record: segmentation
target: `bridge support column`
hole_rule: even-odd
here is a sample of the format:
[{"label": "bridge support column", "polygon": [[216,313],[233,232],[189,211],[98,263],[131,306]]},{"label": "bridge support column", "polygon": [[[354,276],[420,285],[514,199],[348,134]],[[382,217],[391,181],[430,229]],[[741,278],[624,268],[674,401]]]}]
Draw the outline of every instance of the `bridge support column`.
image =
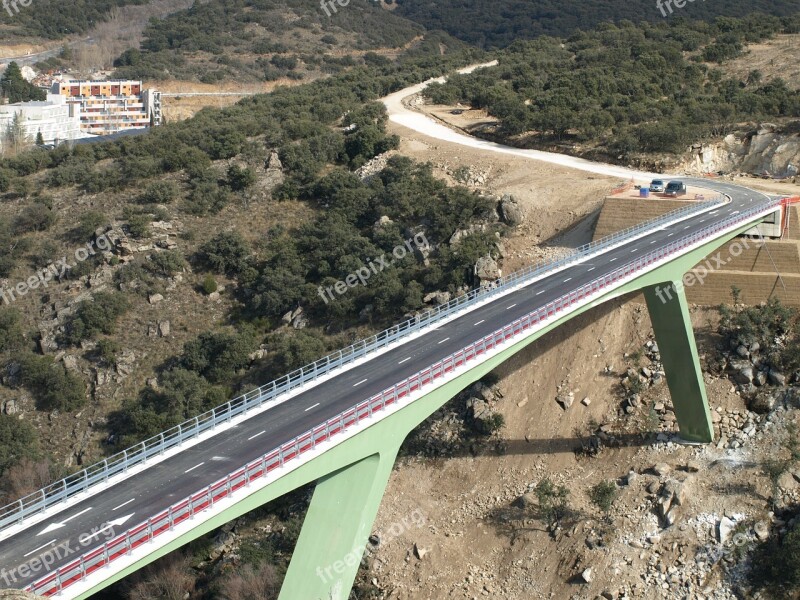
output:
[{"label": "bridge support column", "polygon": [[664,367],[673,405],[679,426],[681,436],[685,441],[709,443],[713,441],[714,433],[696,344],[684,288],[682,282],[668,282],[644,288],[644,292],[650,316]]},{"label": "bridge support column", "polygon": [[310,505],[279,596],[279,600],[347,600],[354,581],[399,448],[395,447],[379,454],[375,454],[318,480]]}]

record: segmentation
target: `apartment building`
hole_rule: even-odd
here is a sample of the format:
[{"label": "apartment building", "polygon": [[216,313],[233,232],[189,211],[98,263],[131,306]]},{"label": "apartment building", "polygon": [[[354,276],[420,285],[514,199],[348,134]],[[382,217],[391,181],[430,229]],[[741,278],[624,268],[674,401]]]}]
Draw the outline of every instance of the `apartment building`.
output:
[{"label": "apartment building", "polygon": [[17,115],[21,117],[27,143],[33,143],[40,132],[45,144],[57,145],[62,142],[85,137],[81,130],[80,111],[80,106],[68,103],[64,97],[48,93],[46,101],[34,101],[11,104],[0,104],[0,146],[2,146],[6,133]]},{"label": "apartment building", "polygon": [[82,129],[87,133],[104,135],[135,128],[142,128],[160,125],[162,118],[160,92],[150,89],[143,89],[141,81],[127,80],[109,80],[107,81],[62,81],[53,83],[51,93],[63,96],[67,102],[80,107]]}]

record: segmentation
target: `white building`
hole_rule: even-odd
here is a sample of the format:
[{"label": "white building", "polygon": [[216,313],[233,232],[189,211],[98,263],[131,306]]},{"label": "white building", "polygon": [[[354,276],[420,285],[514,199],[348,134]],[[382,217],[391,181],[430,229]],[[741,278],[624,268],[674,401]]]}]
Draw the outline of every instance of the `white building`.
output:
[{"label": "white building", "polygon": [[20,113],[27,138],[32,143],[36,140],[37,134],[41,133],[45,144],[56,144],[66,141],[86,137],[81,131],[80,106],[68,103],[64,97],[57,94],[48,94],[46,101],[34,101],[0,105],[0,146],[2,146],[6,133],[16,114]]}]

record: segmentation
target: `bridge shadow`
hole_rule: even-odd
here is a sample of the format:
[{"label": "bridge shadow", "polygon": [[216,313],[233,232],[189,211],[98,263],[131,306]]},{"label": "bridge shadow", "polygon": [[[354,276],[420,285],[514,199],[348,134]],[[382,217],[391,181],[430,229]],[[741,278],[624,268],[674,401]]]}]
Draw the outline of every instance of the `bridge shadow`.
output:
[{"label": "bridge shadow", "polygon": [[[585,451],[590,445],[591,437],[568,437],[564,438],[546,438],[510,439],[475,438],[469,446],[456,449],[449,456],[455,457],[462,456],[487,456],[579,453]],[[607,442],[603,442],[603,447],[616,449],[630,447],[644,447],[653,443],[655,435],[642,433],[613,435]]]}]

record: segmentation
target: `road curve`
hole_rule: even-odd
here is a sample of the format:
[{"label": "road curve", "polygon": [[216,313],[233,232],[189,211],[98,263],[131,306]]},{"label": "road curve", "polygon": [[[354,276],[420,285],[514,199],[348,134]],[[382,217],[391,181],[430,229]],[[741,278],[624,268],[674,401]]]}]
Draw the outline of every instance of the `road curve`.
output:
[{"label": "road curve", "polygon": [[[0,587],[22,587],[42,577],[42,571],[24,576],[20,567],[58,547],[68,548],[74,551],[52,562],[51,569],[66,564],[108,539],[102,535],[96,535],[97,544],[85,546],[79,543],[80,536],[99,531],[110,522],[120,522],[116,534],[145,520],[326,420],[488,335],[515,320],[635,258],[703,228],[712,221],[748,208],[769,199],[766,195],[733,185],[714,181],[690,181],[729,195],[732,201],[714,211],[659,229],[607,251],[602,256],[585,260],[498,299],[328,380],[324,386],[308,389],[290,400],[254,416],[224,434],[211,437],[107,489],[100,490],[52,517],[0,541]],[[587,163],[593,172],[627,177],[637,176],[636,172],[617,167]],[[568,166],[586,163],[580,159],[548,155],[545,160]],[[490,145],[489,151],[532,152]],[[419,86],[415,86],[392,96],[405,97]],[[540,152],[529,156],[541,161]]]}]

